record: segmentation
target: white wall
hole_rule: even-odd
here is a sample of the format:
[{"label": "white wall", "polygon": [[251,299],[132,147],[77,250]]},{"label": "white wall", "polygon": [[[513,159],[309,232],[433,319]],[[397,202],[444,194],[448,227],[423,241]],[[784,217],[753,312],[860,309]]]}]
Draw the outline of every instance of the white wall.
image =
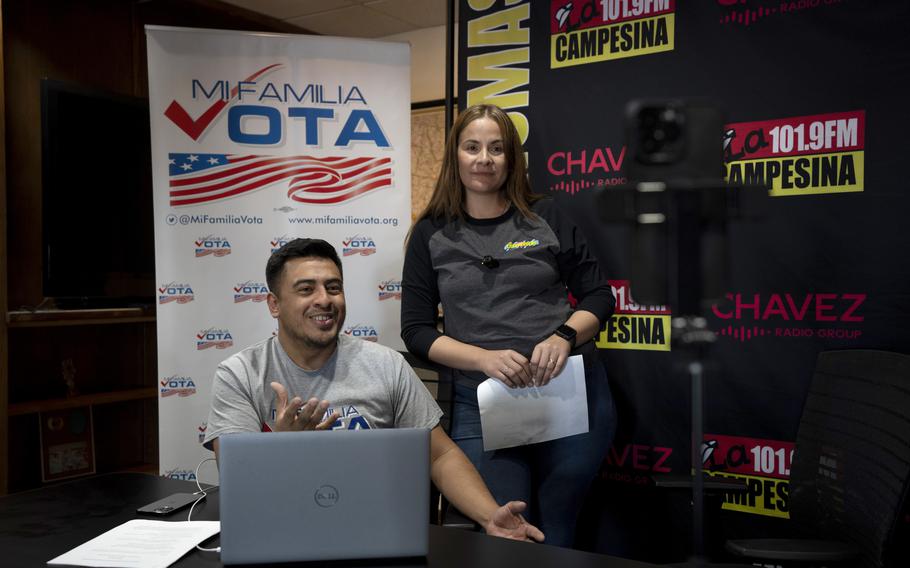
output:
[{"label": "white wall", "polygon": [[[445,25],[386,36],[380,39],[392,41],[404,41],[411,44],[411,102],[415,103],[445,99]],[[454,30],[455,46],[455,57],[453,61],[457,62],[457,38],[458,30],[456,25]],[[453,81],[453,95],[457,95],[457,63],[455,69],[456,76]]]}]

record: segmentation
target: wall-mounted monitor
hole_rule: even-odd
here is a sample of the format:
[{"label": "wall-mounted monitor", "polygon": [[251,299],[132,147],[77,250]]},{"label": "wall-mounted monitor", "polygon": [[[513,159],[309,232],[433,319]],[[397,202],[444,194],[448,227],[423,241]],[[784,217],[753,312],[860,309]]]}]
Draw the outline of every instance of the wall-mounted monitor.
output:
[{"label": "wall-mounted monitor", "polygon": [[42,82],[42,154],[43,292],[46,297],[56,299],[58,307],[115,307],[153,303],[155,294],[153,212],[150,142],[149,100],[103,93],[45,78]]}]

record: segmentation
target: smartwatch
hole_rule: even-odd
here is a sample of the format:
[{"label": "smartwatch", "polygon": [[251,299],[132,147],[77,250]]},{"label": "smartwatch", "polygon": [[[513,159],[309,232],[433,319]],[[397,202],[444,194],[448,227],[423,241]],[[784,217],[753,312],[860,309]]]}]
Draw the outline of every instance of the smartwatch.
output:
[{"label": "smartwatch", "polygon": [[574,348],[576,344],[576,330],[571,327],[567,325],[563,324],[556,328],[556,330],[552,333],[569,342],[571,348]]}]

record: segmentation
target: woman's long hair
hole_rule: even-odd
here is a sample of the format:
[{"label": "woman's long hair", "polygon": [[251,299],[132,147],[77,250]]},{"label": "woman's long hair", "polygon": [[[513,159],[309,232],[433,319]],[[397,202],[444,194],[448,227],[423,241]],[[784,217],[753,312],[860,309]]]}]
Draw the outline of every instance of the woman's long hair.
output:
[{"label": "woman's long hair", "polygon": [[502,190],[506,198],[524,216],[530,218],[535,217],[529,206],[542,197],[532,193],[527,177],[527,171],[523,149],[516,128],[506,113],[496,105],[480,104],[470,107],[458,115],[448,135],[442,164],[431,199],[425,208],[418,217],[417,221],[427,218],[443,218],[447,220],[464,219],[464,207],[465,191],[458,170],[458,145],[461,132],[473,121],[482,118],[489,118],[497,124],[501,133],[508,171]]}]

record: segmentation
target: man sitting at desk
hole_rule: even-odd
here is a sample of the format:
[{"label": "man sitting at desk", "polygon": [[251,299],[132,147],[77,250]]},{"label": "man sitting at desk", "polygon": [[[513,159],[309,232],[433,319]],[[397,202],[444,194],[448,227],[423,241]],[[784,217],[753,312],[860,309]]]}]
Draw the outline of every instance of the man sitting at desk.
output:
[{"label": "man sitting at desk", "polygon": [[271,315],[278,320],[278,335],[248,347],[222,362],[216,371],[205,445],[218,455],[218,437],[237,432],[411,427],[431,429],[431,479],[448,500],[492,535],[522,540],[544,541],[543,533],[520,516],[526,504],[514,501],[499,507],[472,464],[438,424],[443,413],[401,354],[381,345],[339,334],[346,316],[341,262],[333,246],[320,239],[295,239],[273,253],[267,263],[268,305]]}]

